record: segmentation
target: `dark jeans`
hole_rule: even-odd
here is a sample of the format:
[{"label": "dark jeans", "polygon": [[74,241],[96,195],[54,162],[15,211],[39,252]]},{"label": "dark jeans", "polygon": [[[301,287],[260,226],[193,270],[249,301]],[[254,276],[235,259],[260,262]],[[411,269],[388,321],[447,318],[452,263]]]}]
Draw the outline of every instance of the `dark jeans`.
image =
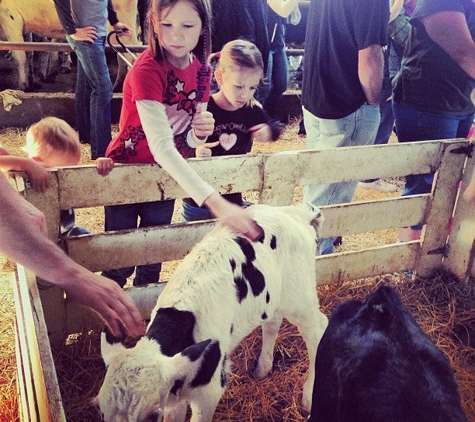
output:
[{"label": "dark jeans", "polygon": [[[170,223],[173,215],[174,207],[174,200],[168,200],[166,201],[157,201],[144,203],[107,206],[105,208],[105,230],[109,231],[139,228],[161,225]],[[161,263],[136,266],[136,274],[133,283],[135,286],[158,282],[161,269]],[[125,267],[123,268],[104,271],[102,275],[115,281],[122,287],[126,284],[127,278],[131,276],[135,267]],[[137,223],[140,218],[140,224]]]},{"label": "dark jeans", "polygon": [[270,91],[263,105],[265,110],[271,118],[276,118],[276,110],[282,99],[282,95],[287,89],[289,77],[287,56],[284,48],[279,48],[281,49],[270,50],[267,71],[267,75],[271,85],[270,87]]},{"label": "dark jeans", "polygon": [[113,89],[105,54],[105,37],[100,37],[93,43],[82,41],[76,41],[67,35],[68,42],[77,56],[77,78],[75,96],[76,124],[81,142],[89,142],[91,146],[91,158],[96,159],[105,155],[105,151],[111,140],[111,113],[110,104],[113,94]]},{"label": "dark jeans", "polygon": [[[425,112],[410,106],[393,101],[392,105],[396,124],[396,129],[399,142],[408,142],[457,138],[466,138],[469,132],[473,119],[474,115],[447,115]],[[419,194],[430,193],[433,180],[433,173],[415,175],[407,175],[405,187],[401,196],[407,196]],[[416,230],[422,229],[420,225],[411,227]]]}]

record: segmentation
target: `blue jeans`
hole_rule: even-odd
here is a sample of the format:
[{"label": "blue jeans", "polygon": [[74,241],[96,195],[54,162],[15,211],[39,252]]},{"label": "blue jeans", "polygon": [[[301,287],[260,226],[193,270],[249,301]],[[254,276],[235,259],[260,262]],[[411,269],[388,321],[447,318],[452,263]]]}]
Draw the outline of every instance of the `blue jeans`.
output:
[{"label": "blue jeans", "polygon": [[183,221],[190,222],[196,221],[207,220],[215,218],[209,210],[205,207],[196,207],[184,202],[183,201],[182,206],[181,214]]},{"label": "blue jeans", "polygon": [[276,110],[282,99],[282,95],[287,89],[289,77],[287,56],[283,48],[272,50],[270,50],[267,71],[268,78],[271,84],[270,92],[263,105],[265,110],[271,118],[276,118]]},{"label": "blue jeans", "polygon": [[92,159],[105,155],[105,151],[111,140],[111,113],[110,104],[113,94],[113,89],[105,54],[105,37],[100,37],[93,43],[82,41],[76,41],[67,35],[68,42],[77,56],[77,78],[75,96],[76,124],[81,142],[90,142]]},{"label": "blue jeans", "polygon": [[[378,145],[387,144],[391,135],[393,129],[394,123],[394,119],[391,102],[390,98],[392,94],[392,89],[391,80],[385,76],[383,80],[383,83],[381,95],[382,95],[380,103],[380,122],[377,133],[375,138],[374,145]],[[367,179],[363,182],[370,183],[375,181],[378,179]]]},{"label": "blue jeans", "polygon": [[[408,142],[456,138],[466,138],[469,132],[473,119],[474,115],[447,115],[425,112],[407,105],[393,101],[392,105],[396,124],[396,130],[399,142]],[[430,193],[433,181],[433,173],[415,175],[407,175],[405,187],[401,196],[407,196],[419,194]],[[420,230],[422,225],[411,226],[416,230]]]},{"label": "blue jeans", "polygon": [[[107,206],[105,208],[105,230],[109,231],[140,228],[161,225],[170,223],[173,215],[174,207],[174,200],[168,200],[166,201],[157,201],[144,203]],[[161,263],[152,264],[137,266],[136,273],[133,283],[135,286],[158,282],[161,269]],[[127,278],[131,276],[135,267],[125,267],[123,268],[104,271],[102,275],[115,281],[122,287],[126,284]],[[136,225],[140,217],[140,225]]]},{"label": "blue jeans", "polygon": [[[343,118],[334,120],[318,118],[303,107],[303,113],[307,135],[307,149],[327,149],[341,147],[359,146],[373,143],[380,121],[380,113],[379,106],[365,104],[353,113]],[[351,202],[357,186],[358,181],[351,181],[317,185],[310,185],[305,188],[303,201],[318,206]],[[333,244],[336,237],[320,239],[319,248],[320,255],[328,254],[333,252]]]}]

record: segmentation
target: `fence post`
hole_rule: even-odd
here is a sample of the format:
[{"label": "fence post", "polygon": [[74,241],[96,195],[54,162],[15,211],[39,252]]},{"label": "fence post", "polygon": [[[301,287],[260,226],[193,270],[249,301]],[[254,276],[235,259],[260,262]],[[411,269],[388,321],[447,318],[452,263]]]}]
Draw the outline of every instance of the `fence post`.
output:
[{"label": "fence post", "polygon": [[13,288],[15,297],[16,319],[17,364],[20,400],[21,420],[31,422],[62,422],[66,421],[54,363],[49,343],[46,324],[43,318],[43,311],[39,298],[35,275],[20,265],[18,265],[18,278]]},{"label": "fence post", "polygon": [[[469,271],[472,266],[475,251],[473,251],[475,235],[475,206],[467,202],[462,196],[463,192],[468,185],[475,170],[475,156],[472,155],[473,145],[471,144],[471,151],[467,160],[463,176],[462,186],[460,190],[454,214],[451,230],[448,241],[448,253],[443,262],[443,267],[453,273],[462,280],[469,275]],[[473,273],[475,268],[471,268]]]},{"label": "fence post", "polygon": [[452,219],[452,216],[457,197],[459,183],[462,178],[464,163],[466,159],[468,141],[461,140],[464,142],[441,142],[441,150],[440,165],[436,174],[436,182],[433,188],[432,195],[433,198],[427,215],[425,232],[422,240],[420,256],[416,264],[416,271],[419,277],[429,277],[435,268],[442,268],[442,262],[448,251],[447,241]]},{"label": "fence post", "polygon": [[[59,185],[57,171],[51,171],[48,189],[42,193],[36,192],[31,188],[27,187],[23,177],[18,174],[14,176],[18,191],[31,203],[37,208],[45,214],[48,235],[53,242],[57,242],[59,238],[60,222]],[[51,343],[57,346],[64,342],[66,335],[66,310],[64,292],[62,289],[38,278],[37,278],[39,294],[40,294],[45,319]]]}]

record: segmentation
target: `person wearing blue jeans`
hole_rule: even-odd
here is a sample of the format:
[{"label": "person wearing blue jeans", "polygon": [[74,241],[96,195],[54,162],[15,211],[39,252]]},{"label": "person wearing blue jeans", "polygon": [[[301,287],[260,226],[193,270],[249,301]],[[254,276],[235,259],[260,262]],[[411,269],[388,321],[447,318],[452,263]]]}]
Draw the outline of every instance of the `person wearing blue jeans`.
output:
[{"label": "person wearing blue jeans", "polygon": [[106,149],[111,140],[111,115],[110,104],[113,94],[113,86],[109,74],[105,52],[105,36],[96,38],[93,43],[86,41],[77,41],[67,35],[67,40],[77,57],[77,77],[75,95],[76,126],[78,130],[81,141],[91,143],[91,159],[96,159],[105,155]]},{"label": "person wearing blue jeans", "polygon": [[[407,142],[442,139],[464,138],[468,135],[473,121],[474,114],[467,115],[463,114],[459,115],[447,115],[422,111],[414,107],[395,101],[392,102],[393,109],[396,120],[398,139],[399,142]],[[425,173],[427,174],[409,175],[406,176],[406,181],[402,196],[406,196],[429,193],[431,192],[434,173]],[[416,225],[411,227],[414,230],[420,232],[422,225]]]},{"label": "person wearing blue jeans", "polygon": [[287,89],[289,77],[287,55],[285,51],[285,39],[286,19],[280,16],[269,6],[267,8],[268,30],[270,37],[270,47],[267,68],[267,78],[270,83],[270,90],[263,104],[264,109],[271,118],[276,118],[276,110],[282,99],[282,95]]},{"label": "person wearing blue jeans", "polygon": [[[327,149],[339,147],[346,147],[371,144],[378,129],[380,117],[379,105],[374,105],[365,104],[353,113],[338,120],[326,119],[320,119],[303,108],[303,114],[307,135],[307,149]],[[352,181],[327,184],[310,185],[305,188],[303,202],[320,206],[351,202],[357,186],[358,181]],[[319,240],[319,251],[320,255],[332,253],[336,237],[331,237]]]},{"label": "person wearing blue jeans", "polygon": [[[389,46],[384,47],[384,72],[380,104],[380,123],[375,138],[374,145],[380,145],[387,144],[393,131],[394,119],[392,107],[391,103],[392,87],[389,71]],[[360,182],[358,186],[364,188],[377,190],[383,192],[393,192],[397,191],[398,187],[381,179],[367,179]]]},{"label": "person wearing blue jeans", "polygon": [[[473,97],[475,82],[475,3],[471,0],[419,0],[410,20],[412,26],[402,59],[401,68],[394,80],[393,109],[399,142],[407,142],[453,138],[466,138],[472,124],[475,108]],[[403,196],[426,193],[430,193],[432,187],[433,173],[407,176]],[[422,226],[417,226],[399,228],[399,240],[404,241],[420,239]]]},{"label": "person wearing blue jeans", "polygon": [[[110,231],[128,229],[137,226],[138,217],[140,217],[140,223],[138,227],[147,227],[161,225],[170,223],[172,219],[174,208],[174,200],[167,200],[165,201],[156,201],[144,203],[117,205],[105,207],[105,230]],[[122,288],[126,284],[127,278],[131,276],[135,268],[136,272],[133,282],[133,286],[139,286],[151,283],[158,283],[161,269],[161,263],[152,263],[154,264],[142,265],[135,267],[127,267],[103,271],[102,275],[117,282]]]},{"label": "person wearing blue jeans", "polygon": [[[305,64],[303,74],[302,97],[303,114],[307,133],[307,149],[325,149],[373,144],[380,121],[380,104],[383,76],[383,46],[387,44],[387,18],[389,14],[389,2],[374,0],[362,0],[355,2],[349,2],[345,0],[321,0],[310,2],[305,43]],[[306,186],[303,201],[318,206],[351,202],[358,182],[354,181]],[[320,239],[319,246],[319,254],[332,253],[336,237]],[[339,26],[333,23],[340,22]]]},{"label": "person wearing blue jeans", "polygon": [[107,21],[111,24],[115,30],[121,30],[123,35],[130,35],[132,29],[119,21],[113,8],[111,0],[54,0],[59,19],[66,33],[67,40],[77,57],[77,78],[75,96],[76,126],[78,130],[81,142],[91,144],[91,159],[95,160],[99,157],[103,157],[111,138],[111,116],[110,105],[113,89],[105,54],[105,43],[107,32]]}]

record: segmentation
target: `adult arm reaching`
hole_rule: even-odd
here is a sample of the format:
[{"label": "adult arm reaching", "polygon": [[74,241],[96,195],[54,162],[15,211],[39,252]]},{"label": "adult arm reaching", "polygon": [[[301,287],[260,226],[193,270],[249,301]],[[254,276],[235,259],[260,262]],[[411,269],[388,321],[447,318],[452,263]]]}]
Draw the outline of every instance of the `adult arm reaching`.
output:
[{"label": "adult arm reaching", "polygon": [[122,325],[129,336],[138,337],[144,334],[144,324],[140,314],[131,298],[113,281],[93,273],[76,263],[71,259],[52,241],[46,235],[46,227],[44,215],[16,192],[3,175],[0,175],[0,252],[35,272],[37,276],[64,289],[69,299],[79,304],[90,308],[99,314],[107,325],[116,336],[122,336]]}]

